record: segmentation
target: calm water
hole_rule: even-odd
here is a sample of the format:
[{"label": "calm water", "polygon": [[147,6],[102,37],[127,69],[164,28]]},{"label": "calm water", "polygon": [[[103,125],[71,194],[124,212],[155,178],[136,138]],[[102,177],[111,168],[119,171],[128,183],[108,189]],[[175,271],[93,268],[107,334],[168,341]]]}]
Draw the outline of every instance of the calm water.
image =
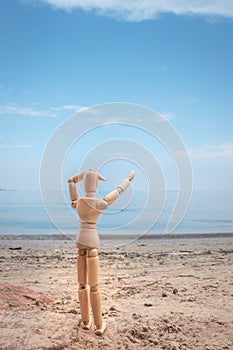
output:
[{"label": "calm water", "polygon": [[[0,234],[8,235],[12,234],[16,235],[25,234],[35,235],[42,234],[75,234],[79,225],[76,213],[69,205],[67,195],[65,194],[67,201],[57,202],[55,196],[49,207],[49,214],[53,216],[54,223],[51,222],[42,203],[40,192],[0,191]],[[156,220],[160,212],[161,208],[156,205],[156,193],[155,198],[154,205],[144,208],[146,201],[146,193],[137,192],[132,198],[124,197],[118,201],[105,212],[101,216],[98,223],[99,233],[113,235],[142,233],[153,225],[149,232],[151,234],[165,233],[166,226],[177,196],[177,192],[167,192],[165,204],[160,217]],[[190,206],[182,222],[173,233],[220,233],[233,232],[233,191],[229,192],[222,192],[194,192],[192,198]]]}]

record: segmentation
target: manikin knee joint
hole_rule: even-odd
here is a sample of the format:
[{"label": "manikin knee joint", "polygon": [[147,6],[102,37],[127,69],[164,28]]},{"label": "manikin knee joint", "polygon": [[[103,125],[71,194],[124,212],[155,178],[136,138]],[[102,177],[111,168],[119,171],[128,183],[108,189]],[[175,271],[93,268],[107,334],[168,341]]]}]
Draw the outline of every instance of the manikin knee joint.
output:
[{"label": "manikin knee joint", "polygon": [[97,249],[93,248],[94,249],[90,249],[88,252],[88,257],[91,257],[89,258],[93,257],[97,257],[98,256],[98,252]]}]

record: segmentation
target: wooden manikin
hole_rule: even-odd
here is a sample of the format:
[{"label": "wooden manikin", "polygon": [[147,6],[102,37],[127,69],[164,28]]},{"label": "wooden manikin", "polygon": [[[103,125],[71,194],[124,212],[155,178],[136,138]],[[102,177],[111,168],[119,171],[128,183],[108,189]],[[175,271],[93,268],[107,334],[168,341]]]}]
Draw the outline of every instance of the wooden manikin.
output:
[{"label": "wooden manikin", "polygon": [[[109,193],[102,199],[96,198],[95,195],[98,184],[98,180],[106,180],[103,176],[99,174],[91,168],[90,170],[80,173],[72,177],[68,180],[69,186],[69,190],[71,201],[71,206],[77,210],[80,221],[80,228],[77,235],[76,241],[76,245],[78,249],[77,266],[79,288],[78,293],[83,329],[90,329],[92,322],[90,314],[90,304],[92,311],[95,327],[95,333],[98,335],[102,335],[106,328],[106,323],[102,320],[101,299],[99,289],[98,267],[99,265],[98,257],[99,237],[96,225],[98,218],[102,211],[115,201],[127,188],[135,175],[135,171],[133,170],[129,173],[128,177],[119,184],[116,189]],[[84,190],[87,195],[83,198],[79,198],[76,183],[81,181],[83,181],[84,186]]]}]

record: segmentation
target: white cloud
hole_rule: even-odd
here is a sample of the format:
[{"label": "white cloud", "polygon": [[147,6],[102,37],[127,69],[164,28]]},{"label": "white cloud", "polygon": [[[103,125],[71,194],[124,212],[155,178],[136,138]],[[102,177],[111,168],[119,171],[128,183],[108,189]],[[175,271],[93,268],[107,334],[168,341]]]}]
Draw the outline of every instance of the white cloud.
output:
[{"label": "white cloud", "polygon": [[170,113],[166,113],[164,114],[159,114],[166,120],[164,121],[169,121],[175,119],[176,118],[174,114]]},{"label": "white cloud", "polygon": [[14,144],[0,144],[0,148],[3,149],[7,149],[12,148],[10,149],[14,148],[12,149],[21,148],[34,148],[34,146],[32,145]]},{"label": "white cloud", "polygon": [[58,107],[52,107],[43,110],[30,107],[24,107],[18,106],[13,103],[8,103],[10,104],[4,104],[0,105],[0,115],[21,115],[35,117],[46,117],[55,118],[59,116],[62,112],[69,111],[73,113],[76,113],[81,111],[85,111],[88,107],[81,106],[75,105],[65,105]]},{"label": "white cloud", "polygon": [[233,157],[233,142],[220,142],[214,141],[213,143],[206,145],[201,148],[193,148],[189,149],[189,152],[192,159],[199,159],[218,158]]},{"label": "white cloud", "polygon": [[141,21],[156,18],[161,13],[172,13],[178,15],[184,15],[191,14],[209,16],[222,16],[232,18],[233,16],[233,0],[164,0],[41,0],[55,7],[69,11],[73,9],[78,8],[88,11],[95,10],[98,14],[125,20],[128,21]]},{"label": "white cloud", "polygon": [[[111,108],[109,108],[109,113],[108,112],[109,115],[104,117],[101,113],[101,110],[98,110],[98,106],[96,109],[91,107],[92,108],[85,108],[80,112],[87,113],[87,119],[92,122],[100,124],[104,127],[118,127],[120,123],[122,125],[126,123],[130,125],[130,121],[125,119],[125,116],[111,116],[111,113],[114,110],[114,102],[112,106],[113,110],[111,111]],[[158,114],[158,118],[157,118],[156,122],[168,122],[176,117],[175,115],[170,113],[165,113],[167,114]],[[143,116],[133,116],[131,119],[131,123],[133,126],[135,122],[137,123],[141,123]],[[110,104],[109,103],[109,107],[112,105]]]},{"label": "white cloud", "polygon": [[68,104],[69,105],[65,105],[58,107],[52,107],[49,109],[57,112],[66,111],[68,111],[79,112],[87,109],[89,107],[86,107],[78,105]]},{"label": "white cloud", "polygon": [[18,115],[22,115],[35,117],[42,116],[49,117],[53,117],[55,116],[53,112],[49,110],[41,110],[30,107],[24,107],[18,106],[12,103],[10,104],[8,104],[0,105],[0,115],[12,115],[10,114]]}]

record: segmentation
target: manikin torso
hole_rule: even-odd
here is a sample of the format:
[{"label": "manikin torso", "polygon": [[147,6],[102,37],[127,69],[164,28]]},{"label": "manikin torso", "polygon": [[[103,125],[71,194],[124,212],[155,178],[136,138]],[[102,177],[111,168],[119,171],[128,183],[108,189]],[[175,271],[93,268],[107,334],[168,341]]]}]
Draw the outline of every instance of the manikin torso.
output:
[{"label": "manikin torso", "polygon": [[76,241],[78,246],[85,246],[93,248],[99,248],[99,237],[98,232],[96,228],[96,224],[100,215],[102,211],[98,208],[103,207],[107,208],[107,202],[103,203],[103,200],[93,197],[85,197],[83,198],[79,198],[76,204],[76,210],[77,210],[80,222],[80,227],[78,232]]},{"label": "manikin torso", "polygon": [[77,211],[79,216],[80,222],[83,222],[92,224],[96,224],[101,213],[101,211],[97,209],[99,200],[98,198],[92,198],[84,197],[86,198],[82,198],[78,199],[77,203],[76,208]]}]

